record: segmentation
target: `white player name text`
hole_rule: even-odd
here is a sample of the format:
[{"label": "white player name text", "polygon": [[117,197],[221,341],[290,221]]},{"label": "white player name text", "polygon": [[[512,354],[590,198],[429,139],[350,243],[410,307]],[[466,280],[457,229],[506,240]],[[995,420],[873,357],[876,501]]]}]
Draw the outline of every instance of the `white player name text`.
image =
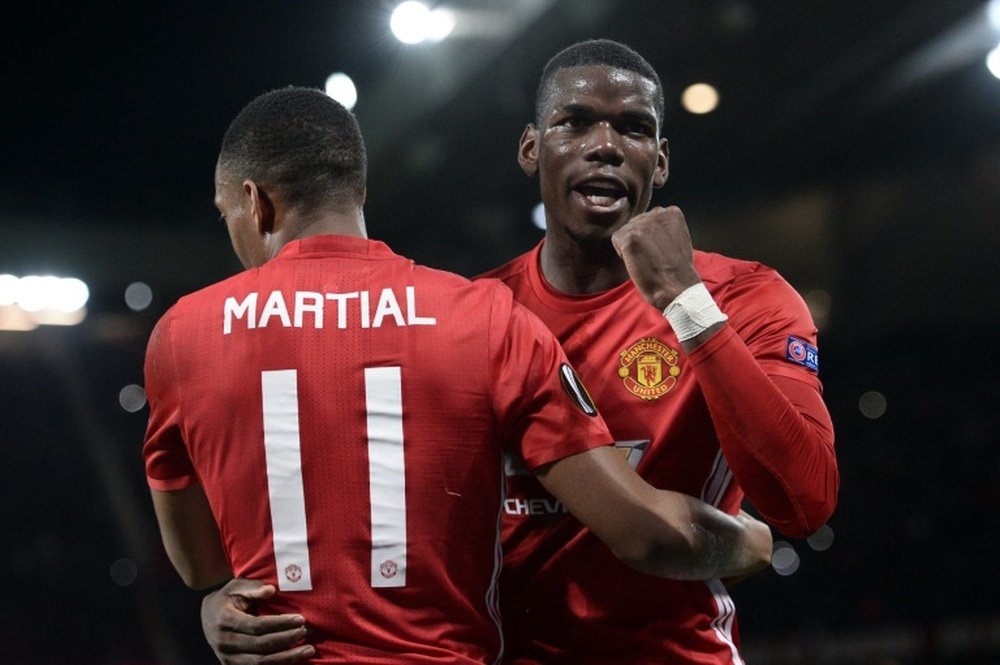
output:
[{"label": "white player name text", "polygon": [[406,286],[404,299],[399,299],[392,288],[384,288],[379,291],[358,291],[343,293],[323,293],[308,291],[295,291],[288,295],[277,289],[263,297],[257,292],[250,292],[241,300],[229,296],[224,303],[224,335],[230,334],[234,326],[242,324],[246,329],[264,328],[271,324],[298,328],[307,327],[323,329],[328,315],[333,318],[338,329],[357,326],[363,329],[378,328],[387,323],[404,326],[436,325],[436,318],[417,315],[415,286]]}]

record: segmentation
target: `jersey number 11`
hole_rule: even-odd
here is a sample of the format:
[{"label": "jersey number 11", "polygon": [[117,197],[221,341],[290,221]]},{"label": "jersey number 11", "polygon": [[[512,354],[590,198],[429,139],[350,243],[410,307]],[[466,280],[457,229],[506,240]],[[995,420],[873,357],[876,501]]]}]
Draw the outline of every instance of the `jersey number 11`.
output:
[{"label": "jersey number 11", "polygon": [[[401,376],[399,367],[365,368],[365,398],[366,402],[371,520],[371,586],[380,588],[405,586],[407,570],[405,476],[402,417]],[[297,370],[269,370],[261,372],[264,442],[275,559],[279,590],[284,591],[306,591],[312,589],[299,436],[299,405],[297,391]]]}]

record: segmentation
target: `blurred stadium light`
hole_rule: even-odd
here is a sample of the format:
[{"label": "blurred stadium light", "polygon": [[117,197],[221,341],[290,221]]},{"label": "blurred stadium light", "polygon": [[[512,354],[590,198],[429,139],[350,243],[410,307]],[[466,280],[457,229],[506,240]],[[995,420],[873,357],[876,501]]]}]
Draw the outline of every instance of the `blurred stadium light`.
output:
[{"label": "blurred stadium light", "polygon": [[20,277],[3,273],[0,277],[0,330],[30,331],[39,325],[77,325],[86,318],[85,306],[89,298],[89,288],[81,279],[31,275]]}]

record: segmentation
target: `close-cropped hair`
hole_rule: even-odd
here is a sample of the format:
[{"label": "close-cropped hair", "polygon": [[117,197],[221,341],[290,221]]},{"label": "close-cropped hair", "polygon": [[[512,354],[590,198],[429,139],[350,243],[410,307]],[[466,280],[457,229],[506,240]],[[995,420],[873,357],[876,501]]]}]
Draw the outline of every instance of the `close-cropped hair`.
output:
[{"label": "close-cropped hair", "polygon": [[541,125],[553,77],[559,70],[572,67],[597,65],[626,70],[636,73],[653,82],[656,90],[655,109],[658,122],[662,127],[664,110],[664,99],[661,81],[655,69],[638,53],[622,43],[607,39],[594,39],[576,43],[560,51],[549,60],[545,66],[536,92],[535,103],[536,121]]},{"label": "close-cropped hair", "polygon": [[254,180],[262,186],[279,188],[292,206],[312,210],[351,195],[363,196],[366,184],[366,152],[359,126],[353,114],[343,106],[319,90],[301,87],[286,87],[263,94],[249,102],[232,121],[224,136],[219,156],[220,167],[233,178]]}]

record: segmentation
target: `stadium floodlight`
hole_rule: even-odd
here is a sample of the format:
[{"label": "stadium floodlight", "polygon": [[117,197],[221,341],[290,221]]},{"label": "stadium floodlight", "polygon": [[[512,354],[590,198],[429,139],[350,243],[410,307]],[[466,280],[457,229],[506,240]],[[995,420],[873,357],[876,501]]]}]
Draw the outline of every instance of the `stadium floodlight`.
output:
[{"label": "stadium floodlight", "polygon": [[1000,45],[999,45],[988,53],[986,59],[986,64],[992,75],[999,79],[1000,79]]},{"label": "stadium floodlight", "polygon": [[987,10],[987,16],[990,23],[995,30],[1000,31],[1000,0],[991,0],[987,5],[986,12]]},{"label": "stadium floodlight", "polygon": [[0,306],[7,306],[15,304],[17,300],[17,293],[19,282],[18,277],[8,274],[0,274]]},{"label": "stadium floodlight", "polygon": [[341,104],[349,110],[353,109],[358,99],[358,95],[356,87],[352,79],[346,74],[342,72],[335,72],[326,79],[325,86],[325,91],[327,95]]},{"label": "stadium floodlight", "polygon": [[427,41],[438,42],[450,35],[455,26],[455,16],[451,11],[443,7],[432,10],[426,5],[415,0],[407,0],[396,7],[390,18],[390,28],[397,39],[406,44],[417,44]]},{"label": "stadium floodlight", "polygon": [[21,277],[5,274],[0,276],[0,330],[29,330],[39,325],[75,325],[83,321],[86,315],[85,306],[89,298],[89,289],[84,282],[76,278],[30,275]]},{"label": "stadium floodlight", "polygon": [[50,308],[61,312],[70,313],[82,310],[89,298],[89,290],[86,284],[77,278],[58,278],[58,288],[55,289],[49,302]]},{"label": "stadium floodlight", "polygon": [[433,10],[430,17],[430,25],[427,39],[432,42],[440,42],[451,34],[455,27],[456,21],[454,14],[448,8],[440,7]]}]

